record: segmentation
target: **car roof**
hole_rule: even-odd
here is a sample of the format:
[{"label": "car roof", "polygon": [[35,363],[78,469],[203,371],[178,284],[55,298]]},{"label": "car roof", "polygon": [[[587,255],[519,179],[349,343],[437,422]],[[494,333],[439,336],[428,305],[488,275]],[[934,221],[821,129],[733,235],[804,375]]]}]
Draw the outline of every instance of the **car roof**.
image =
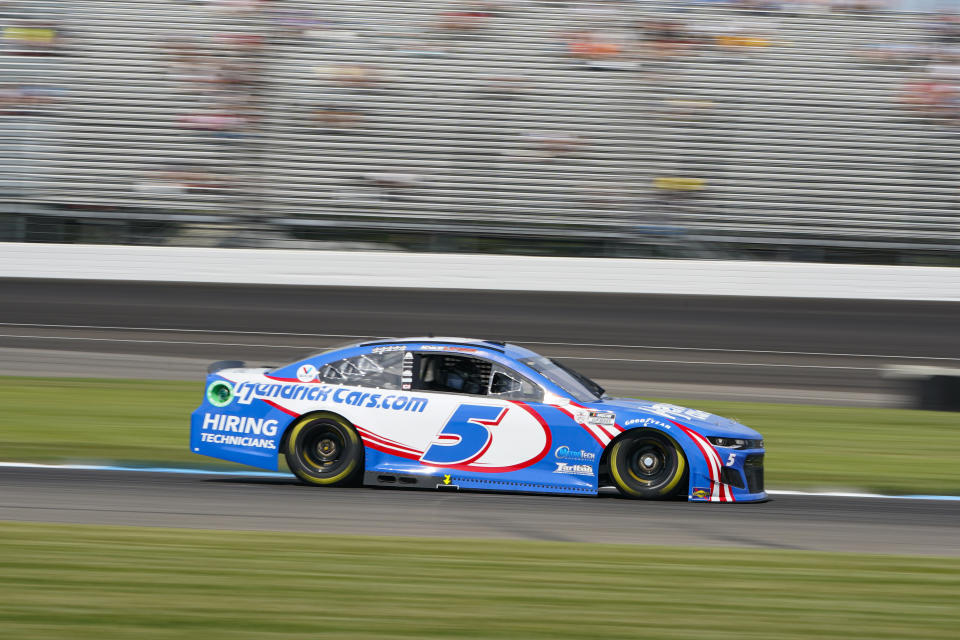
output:
[{"label": "car roof", "polygon": [[442,345],[461,348],[465,351],[476,350],[476,355],[510,367],[517,366],[531,368],[527,375],[536,374],[546,388],[559,394],[560,387],[523,361],[528,358],[541,358],[539,354],[520,346],[498,341],[456,337],[429,337],[384,338],[352,343],[348,345],[340,345],[273,369],[271,375],[294,377],[296,373],[296,368],[306,360],[322,358],[317,364],[325,363],[337,358],[362,354],[374,349],[378,346],[410,345],[414,351],[419,351],[418,346],[435,345]]},{"label": "car roof", "polygon": [[456,344],[503,350],[506,343],[494,341],[456,337],[438,337],[431,336],[427,337],[416,337],[384,339],[360,343],[358,346],[370,346],[384,344],[400,344],[413,343],[436,344]]},{"label": "car roof", "polygon": [[382,339],[373,341],[363,342],[356,345],[362,347],[381,345],[404,344],[436,344],[468,346],[492,351],[504,354],[512,358],[519,358],[536,356],[536,353],[520,346],[501,341],[456,337],[444,337],[429,336],[425,337],[415,337],[388,339]]}]

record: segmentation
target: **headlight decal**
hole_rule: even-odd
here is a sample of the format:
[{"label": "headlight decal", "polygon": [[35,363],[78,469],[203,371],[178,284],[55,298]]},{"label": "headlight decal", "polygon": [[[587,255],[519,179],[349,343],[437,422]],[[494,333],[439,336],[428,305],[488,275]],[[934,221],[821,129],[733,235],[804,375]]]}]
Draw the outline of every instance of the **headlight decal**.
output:
[{"label": "headlight decal", "polygon": [[739,449],[763,449],[763,439],[748,439],[710,436],[706,438],[713,446],[738,450]]}]

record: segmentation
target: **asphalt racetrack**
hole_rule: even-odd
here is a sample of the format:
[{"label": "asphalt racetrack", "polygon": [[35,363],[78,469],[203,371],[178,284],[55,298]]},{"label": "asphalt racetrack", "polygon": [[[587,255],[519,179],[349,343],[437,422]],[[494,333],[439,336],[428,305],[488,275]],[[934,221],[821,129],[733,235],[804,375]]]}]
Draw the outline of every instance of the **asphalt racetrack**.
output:
[{"label": "asphalt racetrack", "polygon": [[960,366],[960,342],[954,338],[960,322],[960,303],[831,300],[350,288],[326,288],[18,280],[1,280],[0,291],[0,374],[202,379],[206,362],[223,359],[246,360],[250,365],[288,363],[310,352],[364,337],[440,335],[501,339],[520,343],[552,357],[559,357],[605,384],[612,393],[639,396],[759,400],[884,406],[898,403],[899,384],[889,378],[890,368],[906,365]]},{"label": "asphalt racetrack", "polygon": [[[278,364],[354,338],[435,334],[510,340],[559,358],[601,380],[613,393],[659,397],[705,397],[846,404],[884,405],[896,402],[896,386],[884,373],[904,365],[959,366],[960,304],[866,301],[376,289],[233,286],[9,280],[0,282],[0,374],[203,379],[206,362],[236,358],[252,364]],[[781,495],[764,504],[727,505],[635,502],[604,494],[593,498],[372,489],[315,490],[286,479],[48,469],[0,468],[0,520],[63,522],[449,537],[484,537],[950,555],[960,555],[960,511],[956,502]]]},{"label": "asphalt racetrack", "polygon": [[325,489],[302,486],[295,479],[80,470],[0,468],[0,520],[210,529],[255,530],[445,538],[506,538],[551,541],[626,543],[681,546],[712,546],[933,555],[960,555],[960,512],[955,501],[797,496],[778,496],[766,503],[722,504],[632,501],[607,491],[597,497],[529,495],[370,488]]}]

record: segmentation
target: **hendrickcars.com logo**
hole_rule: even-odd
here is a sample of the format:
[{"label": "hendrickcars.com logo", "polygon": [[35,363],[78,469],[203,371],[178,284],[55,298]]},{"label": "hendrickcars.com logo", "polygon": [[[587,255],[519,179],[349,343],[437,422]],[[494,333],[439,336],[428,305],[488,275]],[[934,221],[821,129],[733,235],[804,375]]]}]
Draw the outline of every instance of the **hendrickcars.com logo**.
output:
[{"label": "hendrickcars.com logo", "polygon": [[338,404],[343,404],[388,410],[414,412],[424,412],[429,400],[421,397],[367,392],[326,385],[274,383],[262,383],[242,382],[235,388],[235,394],[241,404],[249,404],[255,399],[272,399],[305,400],[321,402],[331,401]]}]

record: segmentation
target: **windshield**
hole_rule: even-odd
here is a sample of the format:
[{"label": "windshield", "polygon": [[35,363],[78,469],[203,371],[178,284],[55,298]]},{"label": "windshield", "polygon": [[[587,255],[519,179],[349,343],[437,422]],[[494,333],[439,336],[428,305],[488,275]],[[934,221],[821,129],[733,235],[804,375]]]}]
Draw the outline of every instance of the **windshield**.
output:
[{"label": "windshield", "polygon": [[523,364],[530,367],[560,387],[575,399],[582,402],[589,402],[601,399],[606,391],[599,385],[587,377],[557,361],[540,356],[518,360]]},{"label": "windshield", "polygon": [[349,342],[338,343],[334,345],[325,348],[321,351],[316,351],[304,356],[299,357],[295,360],[286,363],[280,366],[273,366],[272,369],[275,370],[288,366],[299,363],[305,360],[319,357],[323,355],[335,352],[341,350],[362,345],[364,343],[354,340]]},{"label": "windshield", "polygon": [[305,357],[294,361],[292,364],[299,362],[304,359],[309,358],[315,358],[323,355],[350,348],[360,346],[365,343],[354,340],[353,341],[337,343],[328,347],[324,347],[322,351],[314,352]]}]

